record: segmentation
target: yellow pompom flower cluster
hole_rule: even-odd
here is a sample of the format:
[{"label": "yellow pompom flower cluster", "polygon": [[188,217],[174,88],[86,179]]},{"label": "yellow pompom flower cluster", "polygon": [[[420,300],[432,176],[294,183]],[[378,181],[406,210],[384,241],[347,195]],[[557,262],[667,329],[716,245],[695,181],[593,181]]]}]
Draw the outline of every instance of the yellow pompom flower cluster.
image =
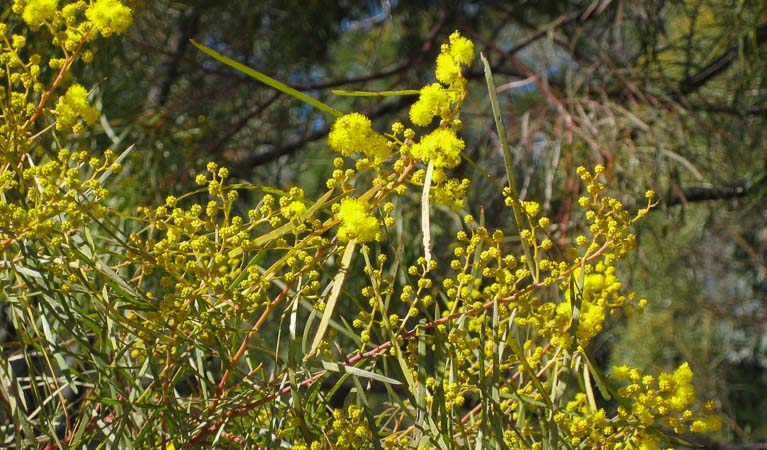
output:
[{"label": "yellow pompom flower cluster", "polygon": [[416,126],[428,126],[435,116],[441,116],[443,120],[450,121],[451,115],[451,104],[458,103],[465,93],[466,80],[462,75],[462,66],[467,66],[472,63],[474,52],[473,43],[455,31],[449,38],[450,43],[442,45],[440,54],[437,59],[437,65],[435,73],[437,80],[441,83],[435,83],[422,88],[418,101],[411,106],[410,113],[410,119]]},{"label": "yellow pompom flower cluster", "polygon": [[436,168],[450,168],[454,167],[460,163],[460,155],[465,146],[464,141],[456,136],[455,132],[451,129],[443,128],[439,128],[423,137],[423,139],[412,147],[411,152],[414,159],[424,162],[432,162]]},{"label": "yellow pompom flower cluster", "polygon": [[[709,414],[703,415],[695,414],[689,408],[695,395],[692,383],[693,375],[687,363],[683,363],[672,373],[662,373],[657,379],[653,376],[643,374],[637,369],[624,366],[613,367],[612,374],[616,380],[628,384],[618,390],[618,418],[608,418],[603,408],[599,408],[583,393],[577,393],[572,400],[568,401],[566,407],[555,414],[554,418],[560,427],[569,431],[571,445],[586,448],[601,448],[611,450],[626,449],[645,450],[665,448],[663,436],[652,428],[659,425],[672,428],[676,433],[682,433],[688,430],[695,433],[719,430],[722,421],[716,414],[710,414],[714,407],[712,403],[705,405]],[[632,435],[626,440],[625,429],[632,429]]]},{"label": "yellow pompom flower cluster", "polygon": [[555,414],[554,418],[558,426],[569,431],[569,443],[573,446],[579,446],[583,448],[620,449],[621,445],[616,445],[615,440],[616,428],[612,423],[605,410],[601,408],[593,410],[585,393],[578,392],[573,399],[566,403],[566,407]]},{"label": "yellow pompom flower cluster", "polygon": [[334,443],[333,448],[340,450],[362,450],[373,449],[372,440],[372,433],[366,423],[364,412],[361,408],[355,405],[350,405],[346,412],[339,409],[334,410],[333,415],[333,422],[331,428],[331,433],[334,438]]},{"label": "yellow pompom flower cluster", "polygon": [[[579,344],[585,347],[591,339],[602,331],[606,311],[623,305],[619,302],[621,283],[615,275],[615,267],[611,266],[607,267],[601,262],[594,267],[589,266],[588,270],[592,273],[587,273],[583,278],[583,286],[579,286],[581,275],[581,268],[579,267],[573,272],[572,277],[574,284],[573,289],[580,300],[578,324],[576,336],[579,340]],[[562,283],[565,290],[565,301],[559,304],[556,311],[558,315],[563,316],[566,322],[571,320],[575,306],[572,301],[570,291],[570,283]]]},{"label": "yellow pompom flower cluster", "polygon": [[332,149],[345,156],[350,156],[356,153],[361,153],[371,160],[379,163],[388,157],[391,153],[387,139],[373,129],[370,119],[359,113],[351,113],[340,117],[334,123],[328,136],[328,144]]},{"label": "yellow pompom flower cluster", "polygon": [[[306,299],[316,294],[320,286],[314,253],[318,247],[328,245],[328,239],[317,235],[307,235],[308,228],[319,229],[323,223],[310,217],[303,200],[304,191],[295,186],[277,200],[271,193],[264,195],[258,207],[241,216],[231,213],[239,191],[227,185],[228,169],[210,161],[206,173],[197,174],[194,181],[205,189],[211,198],[205,203],[194,203],[183,207],[184,197],[167,196],[165,204],[154,208],[139,208],[140,219],[153,225],[153,232],[131,234],[130,240],[136,251],[147,255],[151,262],[142,267],[141,282],[151,281],[158,288],[148,296],[154,303],[152,311],[141,312],[141,320],[151,332],[140,334],[138,346],[157,350],[165,344],[151,342],[155,333],[177,336],[192,336],[203,341],[216,338],[216,330],[224,323],[238,324],[260,307],[275,277],[287,283],[303,278],[303,293]],[[265,251],[266,246],[276,254],[288,249],[290,256],[280,260],[268,273],[262,273],[257,264],[248,264],[255,253]],[[265,229],[273,231],[271,239],[265,239],[262,234]],[[289,236],[297,240],[288,242]]]},{"label": "yellow pompom flower cluster", "polygon": [[[61,235],[66,236],[84,224],[90,222],[93,218],[88,214],[102,215],[105,208],[97,203],[105,198],[109,194],[97,179],[107,171],[118,172],[121,168],[111,150],[105,151],[103,159],[89,158],[86,151],[74,152],[64,149],[57,154],[57,159],[23,170],[19,179],[14,178],[14,172],[6,171],[0,172],[0,198],[5,198],[6,191],[32,185],[31,189],[24,189],[24,197],[14,202],[0,202],[0,240],[18,241],[38,239],[45,236],[60,235],[55,241],[61,242]],[[83,179],[83,173],[91,171],[89,178]]]},{"label": "yellow pompom flower cluster", "polygon": [[[89,3],[81,0],[67,4],[59,10],[59,0],[14,0],[13,7],[14,12],[18,13],[27,24],[34,31],[44,25],[50,28],[51,32],[59,31],[63,26],[67,26],[67,40],[74,33],[81,37],[91,29],[95,31],[88,39],[94,40],[99,34],[103,37],[124,33],[132,22],[132,10],[119,0],[95,0]],[[86,21],[78,22],[77,14],[84,10]],[[54,38],[54,43],[62,44],[59,38]]]},{"label": "yellow pompom flower cluster", "polygon": [[460,161],[460,154],[466,144],[456,135],[456,131],[462,124],[457,118],[460,108],[460,104],[466,93],[466,80],[462,74],[462,67],[470,64],[473,58],[473,43],[455,31],[450,37],[450,44],[444,44],[437,59],[436,77],[439,82],[428,85],[421,89],[419,98],[410,108],[409,115],[412,123],[419,126],[428,126],[435,117],[441,117],[440,127],[424,136],[410,148],[410,155],[416,160],[426,164],[433,163],[434,167],[455,167]]},{"label": "yellow pompom flower cluster", "polygon": [[431,191],[434,200],[437,205],[446,205],[455,211],[459,211],[464,208],[465,198],[465,194],[471,184],[469,179],[446,178],[443,172],[436,168],[432,177],[434,183],[436,184]]},{"label": "yellow pompom flower cluster", "polygon": [[[560,290],[564,295],[564,301],[553,307],[542,308],[532,312],[544,327],[540,332],[546,335],[552,333],[556,342],[569,347],[576,343],[571,337],[577,338],[577,344],[585,348],[591,339],[602,330],[606,316],[632,304],[642,309],[647,300],[637,298],[633,292],[621,294],[621,284],[616,275],[614,265],[636,246],[636,237],[630,230],[630,225],[655,205],[649,196],[647,207],[639,210],[633,217],[624,207],[620,201],[603,193],[605,186],[598,180],[605,167],[597,165],[593,173],[580,166],[576,171],[586,184],[587,194],[579,199],[580,206],[587,209],[586,218],[590,224],[588,228],[590,239],[585,235],[578,235],[575,240],[576,247],[570,249],[570,254],[573,259],[568,269],[567,264],[541,260],[537,265],[541,272],[549,272],[549,276],[544,278],[544,284],[558,283]],[[540,209],[535,203],[525,202],[521,205],[531,219]],[[538,246],[533,233],[523,229],[521,235],[537,252]],[[541,248],[553,246],[551,240],[545,240],[540,244]],[[558,331],[571,328],[571,335]],[[513,205],[513,199],[507,197],[507,205]],[[564,274],[569,274],[565,280],[560,277]],[[548,219],[542,218],[545,223],[549,223]],[[571,297],[575,292],[575,302]]]},{"label": "yellow pompom flower cluster", "polygon": [[118,0],[95,0],[86,10],[85,15],[90,20],[93,25],[94,29],[104,37],[108,37],[114,34],[121,34],[126,31],[132,21],[132,10],[123,4]]},{"label": "yellow pompom flower cluster", "polygon": [[[642,374],[639,370],[624,365],[613,367],[612,374],[615,379],[628,384],[618,389],[618,394],[625,400],[618,409],[618,414],[622,419],[631,423],[635,423],[641,427],[649,427],[655,425],[658,420],[662,426],[671,428],[677,433],[682,433],[688,430],[693,432],[716,431],[721,425],[720,418],[714,414],[702,415],[695,415],[690,408],[694,399],[695,391],[693,384],[693,373],[688,363],[684,362],[672,373],[662,373],[656,378],[650,375]],[[710,410],[712,405],[708,405],[706,409]]]},{"label": "yellow pompom flower cluster", "polygon": [[79,133],[83,131],[84,127],[79,121],[80,118],[89,125],[93,124],[98,118],[100,114],[98,110],[90,105],[87,98],[88,94],[84,87],[78,84],[74,84],[68,88],[66,93],[58,99],[55,111],[57,118],[56,128],[59,130],[70,129],[75,133]]},{"label": "yellow pompom flower cluster", "polygon": [[461,65],[469,66],[474,58],[474,47],[472,42],[455,31],[449,38],[449,44],[444,44],[441,49],[441,54],[437,57],[436,66],[436,76],[439,81],[449,86],[460,79],[461,75]]},{"label": "yellow pompom flower cluster", "polygon": [[[29,150],[28,140],[29,133],[26,129],[26,120],[35,110],[36,106],[32,92],[43,92],[43,86],[38,79],[40,72],[40,55],[35,55],[25,61],[18,55],[26,40],[23,36],[15,35],[8,36],[8,26],[0,21],[0,64],[5,63],[1,66],[7,77],[7,88],[0,90],[0,146],[3,150],[0,154],[0,165],[11,164],[15,165],[21,155]],[[8,41],[12,41],[12,45],[7,45]]]},{"label": "yellow pompom flower cluster", "polygon": [[412,123],[419,126],[425,126],[429,125],[435,116],[447,117],[450,113],[450,106],[459,99],[458,93],[453,91],[448,91],[445,87],[438,83],[434,83],[421,88],[419,98],[411,107],[409,114]]},{"label": "yellow pompom flower cluster", "polygon": [[[46,22],[51,21],[55,16],[58,6],[58,0],[27,0],[20,9],[21,11],[22,18],[30,27],[33,31],[36,30]],[[17,0],[15,4],[21,5],[23,3]]]},{"label": "yellow pompom flower cluster", "polygon": [[291,220],[299,220],[306,211],[306,207],[305,203],[299,200],[293,200],[288,203],[284,206],[281,209],[283,216]]},{"label": "yellow pompom flower cluster", "polygon": [[[104,0],[63,2],[59,0],[13,0],[11,10],[33,31],[42,30],[37,34],[31,33],[26,36],[16,28],[0,21],[0,62],[9,81],[7,90],[0,90],[0,102],[2,109],[0,116],[0,147],[7,150],[3,156],[13,161],[30,150],[27,139],[34,133],[33,127],[38,118],[43,116],[49,103],[60,93],[61,84],[72,83],[58,100],[54,110],[57,117],[57,130],[69,129],[77,133],[82,132],[87,124],[92,124],[98,117],[98,112],[87,103],[87,90],[75,82],[71,77],[65,76],[78,59],[87,63],[93,60],[93,53],[83,46],[101,36],[124,32],[131,23],[132,10],[117,0]],[[32,40],[48,39],[53,48],[44,57],[38,53],[27,54],[28,42]],[[55,71],[48,80],[41,78],[42,68],[46,65]],[[17,34],[7,34],[12,28]],[[40,48],[39,42],[33,48]]]},{"label": "yellow pompom flower cluster", "polygon": [[336,216],[340,220],[340,224],[337,235],[342,242],[347,242],[354,239],[362,243],[378,240],[378,236],[380,225],[378,221],[369,211],[370,207],[366,202],[360,199],[346,198],[340,202]]}]

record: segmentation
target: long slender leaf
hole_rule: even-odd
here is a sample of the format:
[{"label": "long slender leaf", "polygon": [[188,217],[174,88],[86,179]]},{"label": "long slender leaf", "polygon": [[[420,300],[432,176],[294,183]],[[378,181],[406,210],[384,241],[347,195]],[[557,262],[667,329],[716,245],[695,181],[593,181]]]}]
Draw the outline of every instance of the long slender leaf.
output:
[{"label": "long slender leaf", "polygon": [[313,342],[307,355],[307,358],[315,352],[323,340],[333,314],[336,304],[341,292],[356,245],[356,240],[352,240],[347,243],[345,251],[343,255],[339,269],[333,281],[333,286],[317,331]]},{"label": "long slender leaf", "polygon": [[346,373],[358,377],[365,378],[396,386],[403,385],[400,381],[377,373],[359,368],[354,366],[345,365],[324,361],[322,363],[323,368],[335,372]]},{"label": "long slender leaf", "polygon": [[285,84],[258,71],[236,61],[208,47],[191,39],[192,44],[206,54],[218,61],[269,86],[294,98],[310,105],[335,117],[341,117],[343,113],[313,97],[307,95]]},{"label": "long slender leaf", "polygon": [[352,91],[336,89],[332,89],[331,92],[336,95],[342,96],[363,97],[370,97],[381,96],[386,97],[391,96],[418,95],[420,92],[420,90],[408,90],[386,91]]},{"label": "long slender leaf", "polygon": [[[483,64],[488,91],[494,119],[500,142],[502,147],[507,178],[511,196],[514,201],[512,203],[513,214],[518,228],[520,231],[524,228],[523,218],[520,207],[521,200],[518,195],[513,167],[513,160],[505,126],[502,119],[500,106],[491,68],[489,62],[481,53],[480,57]],[[534,278],[536,273],[533,266],[533,262],[529,248],[529,244],[523,239],[521,243],[527,259],[528,268]]]}]

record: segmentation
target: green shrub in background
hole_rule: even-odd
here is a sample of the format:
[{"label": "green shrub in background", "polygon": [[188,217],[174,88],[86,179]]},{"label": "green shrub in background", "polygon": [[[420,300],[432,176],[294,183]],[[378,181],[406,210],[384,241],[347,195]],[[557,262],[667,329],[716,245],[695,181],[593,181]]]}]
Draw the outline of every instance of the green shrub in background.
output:
[{"label": "green shrub in background", "polygon": [[[676,435],[717,429],[719,418],[711,412],[691,411],[694,391],[689,365],[654,376],[626,366],[614,367],[609,378],[595,363],[588,346],[612,314],[640,310],[647,303],[621,285],[617,264],[637,245],[630,227],[654,206],[652,192],[647,193],[646,206],[633,213],[604,191],[601,166],[577,169],[586,191],[578,201],[590,226],[570,243],[553,241],[551,220],[541,215],[539,203],[518,199],[497,100],[492,105],[506,157],[508,185],[497,193],[506,200],[509,229],[486,229],[483,217],[460,215],[469,181],[450,177],[450,170],[461,162],[460,112],[468,84],[461,71],[475,60],[473,43],[455,32],[436,60],[436,82],[416,91],[389,92],[385,95],[418,95],[410,110],[410,127],[397,121],[383,134],[361,113],[345,114],[200,45],[212,57],[337,117],[327,142],[338,154],[325,194],[310,200],[301,189],[229,183],[227,169],[212,162],[195,178],[200,189],[136,211],[120,211],[119,193],[107,190],[128,152],[85,148],[83,135],[100,117],[76,79],[77,68],[91,60],[94,39],[122,33],[130,24],[131,9],[116,0],[77,1],[17,0],[1,30],[0,61],[4,68],[0,130],[0,230],[4,340],[0,363],[2,446],[19,448],[294,448],[298,449],[465,448],[656,448],[685,443]],[[461,218],[455,229],[432,219],[438,206]],[[417,232],[403,224],[404,211],[416,205],[421,211]],[[496,99],[489,64],[483,60],[491,101]],[[433,251],[433,239],[449,247],[452,257]],[[237,199],[243,191],[258,203],[251,208]]]}]

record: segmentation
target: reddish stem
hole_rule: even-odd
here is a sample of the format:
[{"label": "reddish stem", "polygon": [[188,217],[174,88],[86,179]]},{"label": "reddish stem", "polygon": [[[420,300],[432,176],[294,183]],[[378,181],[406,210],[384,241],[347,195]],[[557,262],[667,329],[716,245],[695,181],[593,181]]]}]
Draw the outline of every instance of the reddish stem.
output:
[{"label": "reddish stem", "polygon": [[45,105],[55,90],[62,82],[66,73],[77,56],[79,56],[81,50],[93,28],[86,31],[72,54],[66,58],[62,66],[53,82],[45,93],[41,97],[35,111],[29,119],[23,129],[25,129],[33,124],[39,117],[41,115]]}]

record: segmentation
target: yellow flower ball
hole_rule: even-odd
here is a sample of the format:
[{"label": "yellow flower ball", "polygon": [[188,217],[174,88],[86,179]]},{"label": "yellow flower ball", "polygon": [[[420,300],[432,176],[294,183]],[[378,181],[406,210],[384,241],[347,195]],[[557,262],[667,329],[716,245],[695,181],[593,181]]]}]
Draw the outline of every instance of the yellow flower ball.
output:
[{"label": "yellow flower ball", "polygon": [[377,219],[369,213],[369,206],[364,200],[347,198],[341,201],[336,217],[341,221],[337,235],[342,242],[347,242],[353,238],[362,243],[375,240],[378,234],[380,225]]},{"label": "yellow flower ball", "polygon": [[117,0],[95,0],[86,10],[85,15],[93,24],[95,31],[99,32],[103,37],[107,37],[113,34],[120,34],[126,31],[132,21],[132,10]]},{"label": "yellow flower ball", "polygon": [[328,143],[331,148],[345,156],[349,156],[356,153],[362,153],[372,160],[376,161],[380,161],[388,157],[391,152],[386,138],[380,134],[373,130],[371,120],[360,113],[351,113],[338,118],[333,125],[328,136]]}]

